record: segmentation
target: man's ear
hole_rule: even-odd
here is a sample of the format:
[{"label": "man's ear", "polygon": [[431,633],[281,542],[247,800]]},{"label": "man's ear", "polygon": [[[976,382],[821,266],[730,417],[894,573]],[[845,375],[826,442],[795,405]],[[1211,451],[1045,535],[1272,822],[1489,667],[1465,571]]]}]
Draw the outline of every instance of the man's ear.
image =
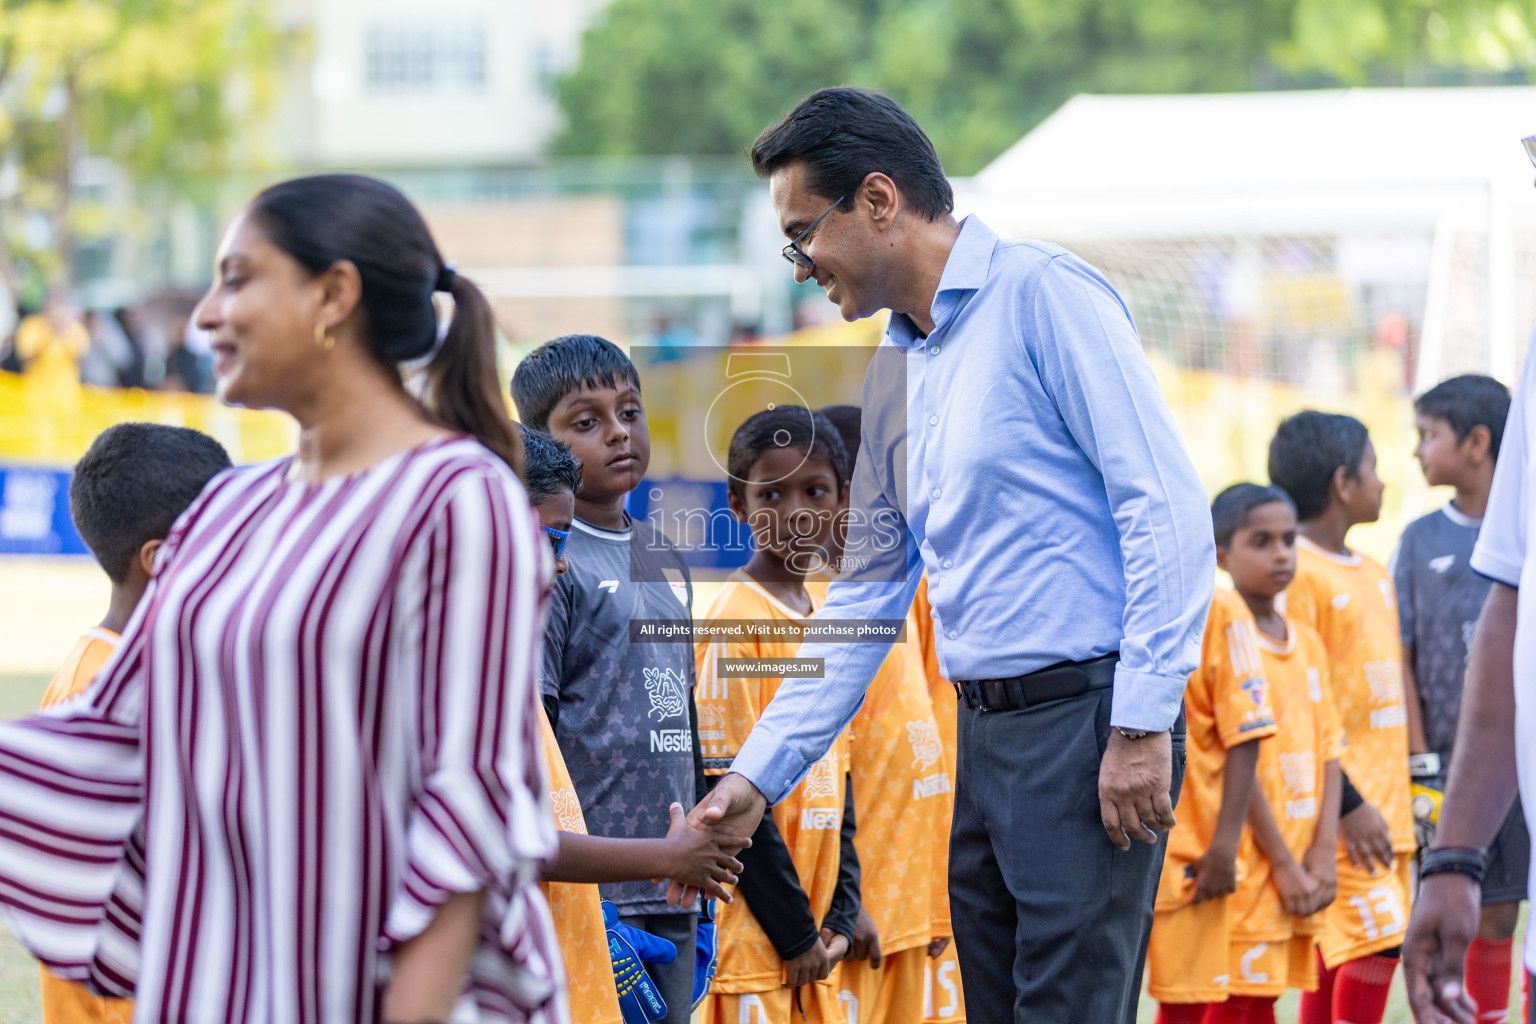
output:
[{"label": "man's ear", "polygon": [[1470,460],[1475,464],[1481,464],[1489,455],[1491,448],[1491,431],[1485,424],[1479,424],[1474,426],[1462,440],[1459,445]]},{"label": "man's ear", "polygon": [[154,557],[164,542],[159,539],[149,541],[142,545],[138,552],[139,563],[146,577],[153,578],[154,574]]},{"label": "man's ear", "polygon": [[900,193],[892,179],[880,171],[867,175],[855,193],[855,207],[867,210],[871,221],[877,230],[885,230],[892,226],[901,205]]}]

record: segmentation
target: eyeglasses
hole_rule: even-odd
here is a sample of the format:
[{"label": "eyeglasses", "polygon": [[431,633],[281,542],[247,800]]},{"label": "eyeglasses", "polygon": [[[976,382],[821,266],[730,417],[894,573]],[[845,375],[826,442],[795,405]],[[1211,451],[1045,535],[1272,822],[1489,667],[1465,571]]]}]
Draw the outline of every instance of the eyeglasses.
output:
[{"label": "eyeglasses", "polygon": [[799,248],[799,244],[816,229],[823,219],[841,204],[847,198],[843,195],[829,207],[792,241],[782,248],[781,255],[788,261],[800,268],[809,269],[813,266],[813,259]]},{"label": "eyeglasses", "polygon": [[544,532],[550,537],[555,560],[561,559],[568,540],[571,534],[571,530],[560,530],[547,526],[542,526]]},{"label": "eyeglasses", "polygon": [[1527,153],[1533,164],[1536,164],[1536,135],[1532,135],[1521,139]]}]

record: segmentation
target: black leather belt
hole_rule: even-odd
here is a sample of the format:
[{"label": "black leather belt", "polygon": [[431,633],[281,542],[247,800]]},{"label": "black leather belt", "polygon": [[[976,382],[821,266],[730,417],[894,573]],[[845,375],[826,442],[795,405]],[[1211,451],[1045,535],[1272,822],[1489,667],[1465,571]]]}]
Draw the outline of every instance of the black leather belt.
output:
[{"label": "black leather belt", "polygon": [[971,709],[985,711],[1011,710],[1077,696],[1090,690],[1109,687],[1113,683],[1118,656],[1117,652],[1094,659],[1076,662],[1062,662],[1024,675],[1006,678],[956,681],[955,685],[960,698]]}]

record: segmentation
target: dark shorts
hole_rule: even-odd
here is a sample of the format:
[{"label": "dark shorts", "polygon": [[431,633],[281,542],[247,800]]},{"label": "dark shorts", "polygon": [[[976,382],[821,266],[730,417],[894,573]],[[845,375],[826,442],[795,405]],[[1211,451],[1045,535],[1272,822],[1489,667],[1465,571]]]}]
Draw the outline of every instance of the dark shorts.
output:
[{"label": "dark shorts", "polygon": [[1520,800],[1517,799],[1490,849],[1482,890],[1483,905],[1517,902],[1527,898],[1529,882],[1530,840]]}]

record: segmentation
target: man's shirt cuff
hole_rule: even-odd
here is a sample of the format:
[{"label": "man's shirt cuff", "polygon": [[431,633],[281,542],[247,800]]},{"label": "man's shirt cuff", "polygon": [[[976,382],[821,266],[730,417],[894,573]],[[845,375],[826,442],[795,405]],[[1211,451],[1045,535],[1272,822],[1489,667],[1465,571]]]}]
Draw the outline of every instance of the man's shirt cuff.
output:
[{"label": "man's shirt cuff", "polygon": [[1188,679],[1188,675],[1168,676],[1128,669],[1122,662],[1116,666],[1112,697],[1111,724],[1122,729],[1158,732],[1170,730],[1176,721],[1182,708],[1182,700]]},{"label": "man's shirt cuff", "polygon": [[753,730],[730,765],[730,771],[743,776],[764,794],[770,806],[782,802],[812,765],[802,761],[789,745],[766,731],[759,723]]}]

